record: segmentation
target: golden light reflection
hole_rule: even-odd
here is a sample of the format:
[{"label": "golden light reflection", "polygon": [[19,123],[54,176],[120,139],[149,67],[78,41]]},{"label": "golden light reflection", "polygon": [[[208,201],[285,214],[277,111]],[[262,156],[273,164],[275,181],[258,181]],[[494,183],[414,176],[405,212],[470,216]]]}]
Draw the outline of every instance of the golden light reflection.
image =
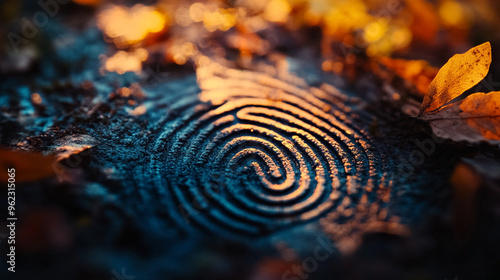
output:
[{"label": "golden light reflection", "polygon": [[176,11],[174,15],[176,23],[181,26],[188,26],[193,23],[193,19],[192,21],[190,14],[190,10],[189,7],[185,6],[180,6]]},{"label": "golden light reflection", "polygon": [[[131,7],[120,5],[107,6],[100,11],[97,24],[119,49],[125,50],[132,47],[159,46],[147,51],[159,53],[166,58],[165,63],[186,64],[194,53],[209,50],[213,55],[225,57],[228,47],[238,51],[238,61],[243,65],[248,65],[255,57],[272,54],[278,46],[273,29],[276,25],[291,33],[302,30],[307,33],[308,28],[319,27],[322,34],[317,36],[320,42],[323,61],[330,61],[322,66],[323,70],[338,73],[348,71],[356,62],[361,54],[375,58],[390,56],[395,52],[404,53],[415,41],[431,47],[439,43],[436,39],[439,31],[454,30],[451,38],[458,42],[464,39],[473,20],[472,14],[464,3],[453,0],[442,0],[435,3],[424,0],[416,0],[405,2],[362,0],[274,0],[198,1],[192,2],[159,0],[156,5],[148,6],[137,4]],[[125,60],[123,67],[116,66],[112,59],[105,68],[123,72],[120,68],[137,72],[139,62],[135,55],[119,53]],[[340,44],[341,52],[332,49],[334,44]],[[92,2],[93,0],[74,0]]]},{"label": "golden light reflection", "polygon": [[205,13],[203,19],[204,26],[205,26],[207,30],[212,32],[218,29],[222,31],[226,31],[230,28],[235,25],[235,19],[230,10],[220,9],[220,10],[210,13]]},{"label": "golden light reflection", "polygon": [[199,22],[203,21],[203,17],[206,9],[204,4],[200,3],[197,2],[197,3],[192,4],[189,9],[189,14],[191,18],[194,22]]},{"label": "golden light reflection", "polygon": [[266,6],[264,12],[264,18],[272,22],[277,22],[281,23],[286,22],[288,18],[291,11],[291,7],[287,0],[271,0]]},{"label": "golden light reflection", "polygon": [[123,74],[127,72],[134,72],[139,73],[142,69],[142,62],[146,60],[148,56],[148,52],[144,49],[138,49],[132,52],[120,51],[105,60],[104,67],[106,71],[111,72],[116,72],[120,74]]},{"label": "golden light reflection", "polygon": [[439,8],[439,14],[444,24],[450,26],[462,26],[467,23],[466,11],[463,6],[459,2],[451,0],[447,0],[442,2]]},{"label": "golden light reflection", "polygon": [[[220,8],[215,5],[205,5],[201,3],[193,3],[189,8],[189,16],[192,21],[197,23],[202,22],[204,26],[209,32],[213,32],[217,30],[226,31],[235,25],[236,21],[236,13],[235,9],[228,9]],[[184,16],[178,20],[185,21]]]},{"label": "golden light reflection", "polygon": [[130,8],[122,6],[113,6],[110,8],[103,10],[98,16],[98,25],[105,32],[108,37],[112,38],[115,43],[118,47],[124,47],[138,43],[145,39],[150,33],[157,33],[166,28],[166,15],[162,14],[153,7],[138,4]]},{"label": "golden light reflection", "polygon": [[325,14],[323,15],[323,19],[325,26],[325,30],[326,34],[334,35],[339,34],[346,34],[355,29],[361,28],[369,24],[372,17],[368,13],[366,5],[360,0],[356,0],[352,1],[343,1],[336,4],[332,4]]},{"label": "golden light reflection", "polygon": [[184,64],[197,53],[197,49],[195,45],[189,42],[174,42],[174,44],[168,49],[167,54],[167,58],[175,63],[179,65],[183,65]]}]

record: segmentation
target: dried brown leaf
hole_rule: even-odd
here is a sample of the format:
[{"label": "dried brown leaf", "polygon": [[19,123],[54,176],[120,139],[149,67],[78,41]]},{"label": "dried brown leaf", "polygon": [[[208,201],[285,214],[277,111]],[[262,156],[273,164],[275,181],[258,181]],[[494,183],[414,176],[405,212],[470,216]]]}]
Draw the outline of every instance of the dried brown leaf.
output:
[{"label": "dried brown leaf", "polygon": [[480,142],[485,140],[493,144],[500,144],[500,92],[491,92],[489,93],[476,93],[469,96],[461,101],[447,105],[436,112],[423,115],[421,118],[429,122],[435,134],[440,137],[459,141]]},{"label": "dried brown leaf", "polygon": [[488,42],[473,48],[463,54],[456,54],[442,67],[430,85],[420,109],[419,116],[436,110],[463,93],[481,81],[488,73],[491,62],[491,46],[489,42]]}]

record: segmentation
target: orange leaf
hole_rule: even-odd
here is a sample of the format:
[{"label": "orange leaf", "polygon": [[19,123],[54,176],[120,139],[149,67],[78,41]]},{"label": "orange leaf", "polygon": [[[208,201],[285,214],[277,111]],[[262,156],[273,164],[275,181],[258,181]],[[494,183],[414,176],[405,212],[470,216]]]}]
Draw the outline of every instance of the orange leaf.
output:
[{"label": "orange leaf", "polygon": [[33,181],[55,175],[55,171],[52,165],[56,160],[56,156],[45,156],[40,154],[6,150],[0,150],[0,165],[2,169],[0,173],[0,180],[4,182],[9,179],[7,169],[15,168],[15,178],[16,182],[22,182]]},{"label": "orange leaf", "polygon": [[463,93],[481,81],[488,73],[491,62],[491,46],[489,41],[479,46],[475,47],[463,54],[456,54],[442,67],[430,85],[420,109],[419,116],[425,113],[435,111]]},{"label": "orange leaf", "polygon": [[485,140],[493,144],[500,144],[500,92],[492,92],[488,93],[476,93],[469,96],[461,101],[450,104],[440,109],[438,112],[426,114],[420,118],[429,122],[435,134],[440,137],[460,141],[465,140],[471,142],[479,142]]}]

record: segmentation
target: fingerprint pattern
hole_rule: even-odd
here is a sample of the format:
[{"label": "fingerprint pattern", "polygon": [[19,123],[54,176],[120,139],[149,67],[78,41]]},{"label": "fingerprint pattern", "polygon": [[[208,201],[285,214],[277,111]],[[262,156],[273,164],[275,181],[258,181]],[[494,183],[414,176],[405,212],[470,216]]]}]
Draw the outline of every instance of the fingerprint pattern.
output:
[{"label": "fingerprint pattern", "polygon": [[156,141],[151,158],[154,184],[174,220],[187,230],[197,231],[201,228],[210,232],[235,236],[258,236],[317,219],[330,212],[347,196],[354,202],[364,194],[374,192],[379,188],[387,188],[389,183],[385,176],[385,171],[390,164],[383,156],[384,151],[373,147],[365,130],[356,125],[362,117],[351,112],[347,97],[331,86],[310,87],[301,79],[292,75],[277,77],[264,73],[231,69],[211,61],[197,68],[198,86],[203,90],[197,97],[181,97],[170,107],[179,117],[165,121],[162,132]]}]

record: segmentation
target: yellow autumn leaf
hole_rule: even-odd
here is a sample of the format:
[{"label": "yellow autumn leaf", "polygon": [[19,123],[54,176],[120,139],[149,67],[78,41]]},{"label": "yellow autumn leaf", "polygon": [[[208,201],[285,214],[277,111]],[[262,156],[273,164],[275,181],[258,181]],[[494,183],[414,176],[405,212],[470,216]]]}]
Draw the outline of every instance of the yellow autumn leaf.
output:
[{"label": "yellow autumn leaf", "polygon": [[431,126],[435,134],[440,137],[460,141],[476,142],[487,141],[493,144],[500,144],[500,91],[487,93],[476,93],[469,96],[461,101],[447,105],[439,110],[438,112],[426,114],[420,118],[427,121]]},{"label": "yellow autumn leaf", "polygon": [[488,73],[491,62],[491,46],[489,42],[488,42],[473,48],[463,54],[456,54],[442,67],[430,85],[420,109],[419,116],[429,112],[435,111],[447,103],[460,95],[481,81]]}]

